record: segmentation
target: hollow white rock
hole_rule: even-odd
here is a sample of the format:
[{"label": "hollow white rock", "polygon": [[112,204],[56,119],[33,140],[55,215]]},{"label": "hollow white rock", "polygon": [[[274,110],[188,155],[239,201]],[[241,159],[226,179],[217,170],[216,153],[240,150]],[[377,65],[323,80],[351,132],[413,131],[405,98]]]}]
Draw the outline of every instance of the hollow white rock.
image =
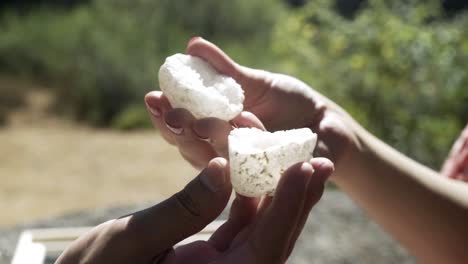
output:
[{"label": "hollow white rock", "polygon": [[159,80],[160,88],[167,97],[173,108],[184,108],[190,111],[196,118],[215,117],[227,121],[232,119],[243,110],[244,93],[241,87],[233,78],[219,73],[209,63],[198,57],[181,54],[176,54],[167,58],[159,71]]},{"label": "hollow white rock", "polygon": [[273,195],[279,180],[284,171],[296,163],[308,161],[313,157],[313,152],[315,148],[317,140],[317,135],[307,128],[279,131],[272,133],[254,128],[240,128],[233,129],[228,137],[231,181],[235,191],[245,196],[252,197],[259,197],[265,195]]}]

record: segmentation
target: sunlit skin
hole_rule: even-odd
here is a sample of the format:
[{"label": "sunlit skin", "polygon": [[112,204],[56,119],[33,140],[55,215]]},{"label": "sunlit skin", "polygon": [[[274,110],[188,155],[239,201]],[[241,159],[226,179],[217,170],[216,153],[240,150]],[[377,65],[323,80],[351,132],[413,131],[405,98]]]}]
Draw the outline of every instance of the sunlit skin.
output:
[{"label": "sunlit skin", "polygon": [[[274,197],[261,199],[244,197],[237,195],[231,208],[229,220],[217,230],[208,242],[196,242],[173,250],[172,245],[199,231],[218,216],[225,207],[231,194],[230,180],[226,179],[222,188],[216,192],[210,192],[203,185],[203,175],[222,174],[220,170],[227,170],[225,162],[220,168],[219,163],[211,161],[214,157],[223,156],[227,153],[226,137],[233,126],[266,128],[253,113],[243,112],[230,123],[215,119],[196,120],[186,109],[171,109],[169,102],[160,92],[153,92],[146,96],[146,104],[154,108],[149,108],[152,119],[161,130],[161,134],[169,143],[177,145],[182,155],[193,165],[198,168],[206,167],[184,190],[160,204],[148,209],[117,220],[106,222],[78,240],[60,257],[58,263],[284,263],[289,256],[314,204],[319,200],[323,192],[325,181],[334,169],[333,163],[325,158],[314,158],[308,163],[294,165],[283,174]],[[237,70],[249,72],[249,76],[244,81],[237,79],[245,88],[250,82],[251,92],[247,91],[246,109],[251,111],[265,119],[272,120],[265,123],[269,129],[281,129],[286,127],[282,123],[288,121],[290,126],[304,126],[307,122],[306,117],[301,120],[289,120],[287,115],[281,115],[282,111],[271,112],[266,104],[261,106],[263,100],[272,106],[276,104],[289,110],[289,115],[301,115],[306,114],[302,107],[314,107],[323,114],[312,116],[319,120],[326,119],[323,104],[312,104],[294,90],[288,91],[275,87],[284,81],[303,85],[302,83],[287,76],[278,75],[266,83],[261,77],[267,72],[251,70],[236,65],[215,46],[201,39],[195,39],[189,47],[189,51],[197,53],[197,43],[203,44],[198,51],[200,56],[212,57],[221,61],[209,61],[215,65],[219,63],[217,70],[223,71],[223,65],[228,65],[224,72],[236,75]],[[305,104],[301,107],[295,103],[281,103],[281,98],[285,93]],[[306,91],[307,87],[303,86],[302,90]],[[258,100],[250,100],[252,96]],[[255,107],[247,107],[250,103]],[[277,118],[283,122],[275,122]],[[225,159],[215,158],[219,161]],[[258,87],[262,90],[254,90]]]},{"label": "sunlit skin", "polygon": [[[151,118],[163,137],[178,148],[184,158],[197,168],[206,168],[181,192],[160,204],[146,210],[101,225],[74,243],[60,258],[58,263],[284,263],[291,252],[311,209],[323,193],[324,183],[333,170],[333,162],[324,158],[315,158],[310,162],[315,171],[308,165],[298,164],[289,169],[282,177],[275,198],[261,200],[237,196],[226,224],[218,230],[208,242],[197,242],[173,250],[172,246],[186,237],[200,230],[219,215],[227,203],[231,190],[229,180],[220,175],[226,175],[227,162],[222,158],[211,159],[218,156],[226,157],[227,150],[226,137],[233,127],[255,127],[271,130],[311,127],[318,134],[319,142],[316,154],[330,159],[335,163],[336,171],[330,179],[346,192],[395,238],[413,254],[425,263],[468,263],[468,224],[468,185],[458,180],[451,180],[465,163],[464,148],[455,147],[448,159],[448,169],[441,172],[446,177],[408,158],[384,143],[363,128],[338,106],[300,81],[291,77],[248,68],[238,65],[215,45],[200,38],[196,38],[188,43],[188,53],[203,58],[214,66],[218,71],[234,78],[242,85],[246,95],[245,111],[230,122],[210,118],[197,120],[185,109],[172,109],[162,92],[151,92],[145,98]],[[217,179],[219,189],[214,191],[206,184],[206,177],[210,175]],[[462,147],[465,138],[461,136]]]},{"label": "sunlit skin", "polygon": [[325,181],[333,171],[333,164],[325,158],[315,158],[308,162],[295,164],[285,172],[280,180],[275,197],[262,199],[237,196],[232,205],[228,219],[211,237],[208,241],[198,241],[173,249],[176,243],[201,230],[221,213],[228,203],[232,188],[229,178],[228,162],[222,158],[216,158],[191,182],[180,192],[163,202],[147,209],[116,220],[109,221],[98,226],[72,244],[60,257],[57,262],[61,264],[76,263],[170,263],[184,264],[227,263],[265,264],[284,263],[291,253],[311,210],[323,193]]},{"label": "sunlit skin", "polygon": [[233,126],[265,128],[269,130],[290,129],[302,127],[309,127],[318,134],[319,143],[316,154],[330,159],[335,163],[336,171],[330,179],[346,192],[375,220],[414,255],[426,263],[468,263],[468,224],[468,185],[460,181],[452,180],[410,159],[389,146],[368,132],[361,126],[340,107],[302,82],[292,77],[248,68],[237,64],[215,45],[200,38],[194,38],[188,44],[187,53],[205,59],[221,73],[232,77],[241,84],[246,96],[244,112],[229,122],[213,119],[196,120],[186,109],[172,109],[169,102],[161,92],[153,91],[144,98],[155,126],[166,140],[177,147],[184,158],[196,168],[203,168],[211,158],[218,156],[226,156],[226,137]]},{"label": "sunlit skin", "polygon": [[227,156],[227,135],[233,126],[242,127],[254,127],[265,128],[271,131],[303,127],[308,127],[318,134],[321,141],[317,150],[324,156],[336,161],[353,139],[353,135],[346,130],[339,119],[346,113],[328,99],[311,89],[301,81],[289,76],[249,68],[238,65],[216,46],[209,42],[200,38],[194,38],[188,44],[187,53],[205,59],[221,73],[233,77],[242,87],[245,93],[244,112],[235,118],[230,123],[214,118],[209,118],[197,120],[185,109],[173,109],[165,96],[161,92],[155,91],[146,95],[145,100],[151,114],[151,118],[163,137],[170,143],[176,145],[184,158],[197,168],[203,168],[209,160],[217,156]]}]

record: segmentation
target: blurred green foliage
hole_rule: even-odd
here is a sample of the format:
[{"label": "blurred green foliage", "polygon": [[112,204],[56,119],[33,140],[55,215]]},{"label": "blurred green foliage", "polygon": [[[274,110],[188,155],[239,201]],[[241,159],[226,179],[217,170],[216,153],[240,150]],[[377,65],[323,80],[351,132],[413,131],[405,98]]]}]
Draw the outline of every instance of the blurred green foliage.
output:
[{"label": "blurred green foliage", "polygon": [[[270,0],[261,0],[257,1],[243,0],[225,2],[214,0],[199,1],[183,0],[104,0],[81,6],[69,11],[42,8],[25,16],[18,16],[9,11],[2,16],[0,23],[0,71],[42,81],[53,87],[59,99],[57,107],[63,112],[67,112],[81,120],[85,120],[97,125],[109,125],[116,116],[127,107],[137,102],[141,104],[145,93],[156,88],[156,72],[166,56],[177,52],[184,52],[187,41],[195,35],[200,35],[226,46],[229,50],[230,43],[242,44],[245,49],[237,49],[240,57],[244,57],[267,44],[271,30],[281,6],[278,2]],[[265,6],[270,7],[263,11]]]},{"label": "blurred green foliage", "polygon": [[157,70],[167,55],[184,51],[187,42],[192,36],[200,35],[218,44],[241,64],[295,75],[339,103],[366,127],[384,140],[412,157],[435,168],[440,165],[455,138],[468,119],[468,14],[462,12],[448,19],[441,11],[439,2],[418,0],[404,1],[372,0],[349,19],[336,14],[333,1],[315,0],[301,8],[289,9],[278,0],[197,1],[185,0],[100,0],[68,10],[45,8],[18,15],[11,11],[4,13],[0,19],[0,73],[43,82],[57,94],[57,110],[95,125],[129,129],[150,126],[142,98],[146,92],[157,88]]},{"label": "blurred green foliage", "polygon": [[295,75],[339,103],[366,127],[390,144],[420,161],[435,167],[440,165],[454,139],[468,120],[468,14],[462,13],[451,19],[446,19],[437,1],[387,1],[373,0],[351,20],[345,19],[334,12],[331,1],[319,0],[311,2],[297,13],[291,16],[277,27],[276,38],[284,41],[275,41],[274,52],[279,55],[283,71]]},{"label": "blurred green foliage", "polygon": [[134,104],[127,107],[116,116],[112,121],[111,126],[117,129],[124,130],[134,130],[144,128],[149,128],[153,127],[152,123],[145,108],[140,105],[142,104]]}]

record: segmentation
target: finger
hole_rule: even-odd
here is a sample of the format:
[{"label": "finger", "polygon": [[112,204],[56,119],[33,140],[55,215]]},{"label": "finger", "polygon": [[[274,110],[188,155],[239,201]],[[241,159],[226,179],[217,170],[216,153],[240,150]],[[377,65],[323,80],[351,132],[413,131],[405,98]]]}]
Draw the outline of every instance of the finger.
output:
[{"label": "finger", "polygon": [[465,149],[468,148],[468,125],[467,125],[462,132],[456,142],[453,146],[451,151],[453,155],[458,155],[459,153],[460,152]]},{"label": "finger", "polygon": [[246,197],[238,194],[236,194],[236,198],[232,204],[228,220],[211,236],[208,242],[215,248],[219,251],[224,251],[230,246],[234,239],[239,235],[242,230],[252,222],[255,217],[259,199],[255,198]]},{"label": "finger", "polygon": [[145,95],[144,100],[151,119],[153,124],[160,132],[162,137],[169,143],[173,145],[175,144],[174,134],[167,128],[163,117],[167,111],[171,110],[172,108],[166,96],[164,96],[162,92],[158,91],[153,91]]},{"label": "finger", "polygon": [[172,254],[165,258],[161,262],[153,264],[200,264],[213,263],[213,261],[219,257],[222,253],[213,250],[212,246],[205,241],[199,240],[183,245],[177,247]]},{"label": "finger", "polygon": [[[466,177],[462,174],[468,174],[468,172],[465,168],[468,166],[466,160],[468,149],[468,124],[462,132],[458,138],[454,143],[447,158],[446,159],[441,169],[441,174],[447,177],[457,179],[462,179]],[[465,155],[463,155],[463,151],[465,151]]]},{"label": "finger", "polygon": [[180,108],[174,109],[167,112],[164,117],[168,129],[173,132],[174,141],[183,157],[196,167],[201,168],[205,166],[212,159],[218,155],[213,149],[211,145],[207,142],[200,140],[198,136],[194,133],[192,128],[196,119],[188,110]]},{"label": "finger", "polygon": [[314,168],[314,172],[308,183],[307,187],[306,196],[303,208],[294,232],[290,242],[288,252],[286,256],[288,256],[291,254],[295,244],[304,226],[307,221],[309,214],[315,204],[319,201],[323,194],[325,181],[326,181],[334,170],[334,164],[329,160],[325,158],[313,158],[310,162],[313,168]]},{"label": "finger", "polygon": [[[231,124],[223,120],[216,118],[203,118],[205,119],[195,120],[193,127],[193,132],[197,135],[199,139],[210,143],[210,144],[219,156],[228,157],[228,136],[232,128]],[[265,130],[265,129],[261,121],[253,114],[249,112],[243,111],[230,122],[236,127],[253,127]]]},{"label": "finger", "polygon": [[197,138],[201,140],[210,144],[219,156],[228,157],[228,136],[232,128],[231,124],[223,120],[216,118],[204,118],[194,122],[193,127],[193,131]]},{"label": "finger", "polygon": [[258,207],[257,210],[257,215],[263,215],[267,210],[269,207],[273,199],[273,197],[271,196],[265,196],[263,197],[262,197]]},{"label": "finger", "polygon": [[207,168],[203,171],[181,191],[170,198],[159,204],[145,210],[139,212],[131,216],[126,223],[126,236],[124,237],[128,244],[132,243],[132,248],[136,249],[141,254],[148,254],[154,256],[155,253],[159,253],[171,247],[185,238],[198,232],[215,219],[222,211],[230,198],[231,188],[228,175],[227,161],[221,158],[217,158],[210,161]]},{"label": "finger", "polygon": [[461,152],[457,158],[459,160],[455,161],[457,162],[456,176],[454,178],[459,180],[468,181],[468,146],[465,145]]},{"label": "finger", "polygon": [[247,111],[243,111],[231,121],[234,125],[236,127],[240,127],[257,128],[262,130],[266,130],[263,124],[257,116],[252,113]]},{"label": "finger", "polygon": [[260,260],[267,262],[272,261],[285,260],[290,240],[296,228],[297,223],[305,201],[308,182],[313,173],[312,166],[308,163],[298,163],[289,168],[283,175],[280,180],[274,197],[269,207],[264,214],[251,238],[251,245],[257,253]]},{"label": "finger", "polygon": [[191,132],[191,128],[193,121],[194,123],[195,118],[187,109],[181,108],[176,108],[170,110],[165,113],[164,118],[167,128],[176,136],[193,136]]},{"label": "finger", "polygon": [[230,244],[231,248],[235,248],[240,245],[244,243],[245,243],[246,239],[248,239],[252,233],[256,228],[257,224],[256,220],[258,220],[271,203],[272,199],[272,196],[265,196],[263,197],[254,198],[248,197],[244,197],[244,199],[254,199],[255,203],[251,208],[250,210],[252,210],[254,214],[252,219],[248,226],[245,227],[242,231],[238,233],[234,239]]},{"label": "finger", "polygon": [[149,263],[151,264],[170,263],[171,261],[175,256],[175,250],[172,248],[171,248],[153,257]]}]

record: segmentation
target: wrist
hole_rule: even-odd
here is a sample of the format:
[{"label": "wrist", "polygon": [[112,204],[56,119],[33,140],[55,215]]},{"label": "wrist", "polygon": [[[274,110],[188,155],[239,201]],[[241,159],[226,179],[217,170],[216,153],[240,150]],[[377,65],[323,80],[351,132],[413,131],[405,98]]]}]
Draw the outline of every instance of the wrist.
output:
[{"label": "wrist", "polygon": [[334,160],[335,166],[335,174],[329,179],[339,186],[340,186],[352,180],[352,175],[365,168],[360,165],[367,163],[366,159],[368,158],[371,151],[371,147],[368,141],[370,133],[365,130],[361,125],[350,116],[346,114],[347,115],[340,115],[342,119],[342,122],[348,143],[343,145],[342,149],[340,151],[340,155]]}]

